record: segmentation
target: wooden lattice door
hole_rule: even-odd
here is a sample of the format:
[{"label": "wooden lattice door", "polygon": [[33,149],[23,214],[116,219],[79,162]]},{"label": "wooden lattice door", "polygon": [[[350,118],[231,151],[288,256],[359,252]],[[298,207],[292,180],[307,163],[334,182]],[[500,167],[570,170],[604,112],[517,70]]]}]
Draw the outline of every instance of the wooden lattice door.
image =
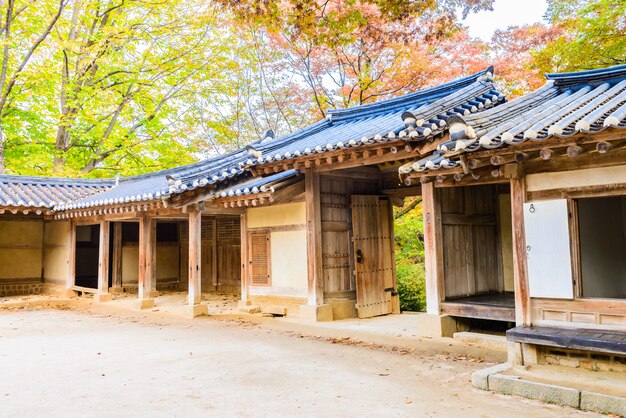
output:
[{"label": "wooden lattice door", "polygon": [[393,248],[389,201],[385,196],[368,196],[352,195],[352,217],[357,303],[356,303],[358,318],[364,318],[388,314],[392,312],[392,298],[395,291],[394,287]]}]

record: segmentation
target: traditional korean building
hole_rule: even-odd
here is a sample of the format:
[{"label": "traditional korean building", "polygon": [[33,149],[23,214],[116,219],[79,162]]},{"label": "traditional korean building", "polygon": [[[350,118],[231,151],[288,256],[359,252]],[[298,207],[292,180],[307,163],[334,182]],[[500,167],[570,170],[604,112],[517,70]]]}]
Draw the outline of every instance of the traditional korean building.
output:
[{"label": "traditional korean building", "polygon": [[253,304],[271,312],[321,320],[375,316],[399,311],[394,262],[392,202],[404,196],[420,194],[420,187],[401,187],[397,172],[399,166],[421,155],[408,139],[434,145],[436,139],[446,137],[448,118],[467,116],[502,103],[505,99],[492,82],[492,67],[479,73],[436,87],[397,98],[348,109],[331,111],[326,119],[286,136],[276,139],[272,133],[243,149],[191,165],[139,176],[109,180],[85,180],[0,176],[0,227],[2,231],[0,286],[2,294],[48,290],[94,293],[97,301],[106,301],[116,292],[137,291],[140,307],[152,307],[158,291],[189,289],[189,315],[202,314],[205,308],[200,304],[200,290],[220,290],[240,293],[242,307]]},{"label": "traditional korean building", "polygon": [[610,370],[623,364],[626,347],[626,154],[626,65],[577,73],[549,74],[545,86],[527,95],[479,113],[447,119],[448,133],[431,152],[399,169],[405,185],[421,184],[424,207],[428,314],[437,320],[443,333],[455,318],[464,317],[512,321],[517,325],[506,333],[511,346],[509,360],[517,364],[574,364],[594,369]]}]

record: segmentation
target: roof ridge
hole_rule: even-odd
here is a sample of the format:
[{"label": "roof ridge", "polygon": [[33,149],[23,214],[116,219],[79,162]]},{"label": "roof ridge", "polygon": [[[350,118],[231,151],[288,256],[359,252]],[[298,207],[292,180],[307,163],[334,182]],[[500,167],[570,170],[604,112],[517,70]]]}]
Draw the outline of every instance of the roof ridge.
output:
[{"label": "roof ridge", "polygon": [[114,178],[90,178],[70,177],[36,176],[9,174],[0,174],[0,182],[5,183],[12,180],[22,184],[32,182],[43,183],[47,183],[51,182],[56,183],[71,183],[82,182],[88,184],[102,184],[104,183],[112,185],[116,182]]},{"label": "roof ridge", "polygon": [[626,65],[619,65],[610,67],[574,72],[552,73],[546,73],[545,76],[547,80],[554,80],[555,85],[559,86],[581,84],[588,84],[598,82],[603,82],[617,78],[626,78]]},{"label": "roof ridge", "polygon": [[457,90],[473,83],[488,73],[494,74],[494,67],[491,66],[481,71],[468,76],[456,79],[443,84],[399,96],[370,103],[346,108],[334,109],[327,110],[327,113],[333,121],[340,117],[342,119],[356,116],[363,117],[368,116],[369,113],[377,111],[381,108],[401,106],[408,102],[414,101],[422,97],[432,98],[433,95],[446,93],[452,90]]}]

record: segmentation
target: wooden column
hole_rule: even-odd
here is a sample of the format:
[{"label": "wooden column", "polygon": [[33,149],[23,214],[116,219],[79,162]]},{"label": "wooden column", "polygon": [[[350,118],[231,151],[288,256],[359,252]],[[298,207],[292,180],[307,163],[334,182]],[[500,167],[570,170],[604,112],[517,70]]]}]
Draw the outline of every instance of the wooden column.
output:
[{"label": "wooden column", "polygon": [[112,288],[120,291],[122,287],[122,222],[114,222],[113,241],[112,264]]},{"label": "wooden column", "polygon": [[189,263],[188,278],[189,282],[188,293],[188,305],[198,305],[201,300],[201,250],[202,246],[201,237],[201,211],[195,207],[189,212]]},{"label": "wooden column", "polygon": [[391,250],[390,248],[391,256],[391,264],[393,279],[393,285],[395,296],[392,296],[392,313],[398,314],[401,313],[399,295],[397,289],[397,274],[396,270],[395,247],[395,231],[394,212],[393,207],[392,200],[390,197],[388,207],[390,242]]},{"label": "wooden column", "polygon": [[247,223],[247,214],[245,213],[240,215],[240,234],[241,244],[240,243],[241,252],[241,301],[244,306],[248,303],[249,295],[249,280],[248,257]]},{"label": "wooden column", "polygon": [[526,258],[526,249],[524,219],[524,207],[526,188],[524,177],[510,179],[511,199],[512,211],[513,263],[515,302],[516,326],[530,325],[531,321],[530,314],[530,304]]},{"label": "wooden column", "polygon": [[[156,223],[154,219],[145,216],[140,218],[139,237],[139,269],[138,286],[139,294],[138,296],[140,300],[150,299],[156,295]],[[149,307],[147,305],[143,307]]]},{"label": "wooden column", "polygon": [[441,311],[440,306],[445,294],[443,264],[443,256],[442,235],[440,205],[435,195],[434,183],[431,182],[422,184],[422,201],[423,209],[424,241],[426,276],[426,297],[427,313],[439,315]]},{"label": "wooden column", "polygon": [[66,288],[69,290],[73,288],[75,284],[75,268],[76,246],[76,227],[73,221],[70,221],[69,224],[68,238],[67,259],[67,267],[66,284]]},{"label": "wooden column", "polygon": [[109,257],[110,231],[109,227],[110,225],[108,221],[100,221],[99,247],[98,282],[98,293],[104,294],[108,293],[109,285],[108,287],[109,269]]},{"label": "wooden column", "polygon": [[306,212],[307,240],[308,283],[308,305],[322,305],[324,302],[324,289],[322,263],[321,211],[320,196],[320,174],[310,169],[305,169],[305,190]]},{"label": "wooden column", "polygon": [[217,227],[217,217],[215,217],[211,220],[212,224],[212,230],[213,234],[211,238],[212,239],[211,244],[212,250],[211,257],[212,269],[211,273],[212,281],[213,286],[215,286],[215,291],[218,291],[218,256],[217,258],[218,250],[218,245],[217,236],[218,232]]}]

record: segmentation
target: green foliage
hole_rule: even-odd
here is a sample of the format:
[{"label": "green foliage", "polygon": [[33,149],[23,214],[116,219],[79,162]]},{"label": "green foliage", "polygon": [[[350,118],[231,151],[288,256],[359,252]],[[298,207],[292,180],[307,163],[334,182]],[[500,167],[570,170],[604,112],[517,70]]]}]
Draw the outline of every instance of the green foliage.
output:
[{"label": "green foliage", "polygon": [[[425,279],[423,233],[422,208],[421,201],[414,208],[405,213],[400,209],[396,211],[395,228],[395,247],[397,282],[397,287],[400,297],[401,309],[407,311],[425,311]],[[405,207],[410,207],[414,200],[406,199]]]},{"label": "green foliage", "polygon": [[549,0],[547,17],[553,27],[562,28],[562,35],[534,53],[534,63],[542,70],[548,72],[573,71],[617,65],[626,63],[626,0]]}]

